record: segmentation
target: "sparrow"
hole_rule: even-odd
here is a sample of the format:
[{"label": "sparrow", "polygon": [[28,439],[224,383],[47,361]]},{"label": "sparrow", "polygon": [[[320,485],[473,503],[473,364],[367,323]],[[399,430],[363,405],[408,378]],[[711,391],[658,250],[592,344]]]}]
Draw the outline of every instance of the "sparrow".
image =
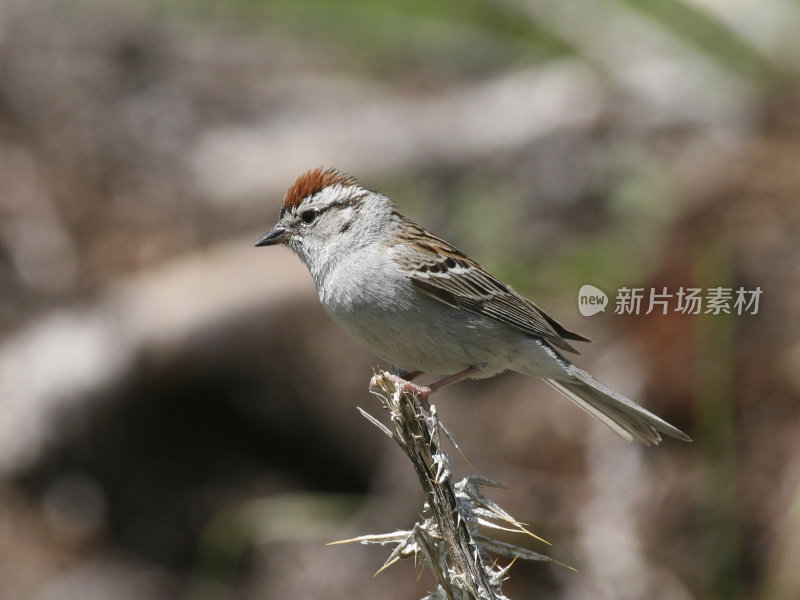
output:
[{"label": "sparrow", "polygon": [[[588,374],[563,355],[577,352],[571,342],[589,342],[588,338],[569,330],[452,245],[402,215],[388,197],[365,188],[351,176],[331,168],[318,167],[303,174],[288,189],[275,227],[257,241],[256,246],[286,245],[293,250],[310,271],[323,308],[349,335],[395,368],[395,378],[423,399],[435,390],[466,378],[483,379],[512,370],[542,379],[626,440],[657,445],[662,434],[690,442],[686,434]],[[423,373],[439,374],[445,377],[425,388],[410,381]]]}]

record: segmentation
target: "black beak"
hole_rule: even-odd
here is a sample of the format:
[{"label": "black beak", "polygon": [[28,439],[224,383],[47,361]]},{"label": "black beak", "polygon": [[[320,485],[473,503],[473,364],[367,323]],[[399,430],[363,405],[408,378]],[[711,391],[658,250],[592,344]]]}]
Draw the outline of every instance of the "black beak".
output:
[{"label": "black beak", "polygon": [[272,230],[258,240],[255,245],[257,247],[275,245],[285,242],[289,237],[288,231],[284,228],[278,225],[276,225]]}]

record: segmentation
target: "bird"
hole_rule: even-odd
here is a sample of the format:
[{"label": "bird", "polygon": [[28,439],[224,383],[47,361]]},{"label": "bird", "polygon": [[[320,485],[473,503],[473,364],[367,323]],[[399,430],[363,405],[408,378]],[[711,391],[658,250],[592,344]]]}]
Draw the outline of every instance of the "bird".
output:
[{"label": "bird", "polygon": [[[394,367],[394,378],[426,402],[429,393],[467,378],[483,380],[509,370],[541,378],[624,439],[650,445],[659,443],[664,435],[690,442],[691,437],[590,375],[565,357],[565,353],[578,353],[571,343],[591,340],[570,330],[449,243],[402,215],[389,197],[364,187],[352,176],[334,168],[318,167],[299,176],[287,190],[276,224],[254,244],[258,247],[284,245],[291,249],[306,266],[313,279],[321,304],[330,317],[358,342]],[[411,381],[423,373],[445,376],[429,386],[419,386]]]}]

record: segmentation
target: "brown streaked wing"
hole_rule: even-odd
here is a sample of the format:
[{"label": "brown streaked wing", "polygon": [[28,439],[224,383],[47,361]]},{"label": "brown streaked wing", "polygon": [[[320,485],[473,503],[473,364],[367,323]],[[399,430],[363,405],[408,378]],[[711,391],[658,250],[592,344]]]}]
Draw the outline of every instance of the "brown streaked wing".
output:
[{"label": "brown streaked wing", "polygon": [[581,341],[591,341],[584,337],[568,330],[534,304],[488,273],[477,264],[450,244],[408,221],[413,228],[409,233],[399,235],[396,241],[416,250],[402,260],[402,266],[413,274],[410,281],[423,293],[450,306],[488,317],[530,335],[539,337],[566,351],[578,353],[564,338]]}]

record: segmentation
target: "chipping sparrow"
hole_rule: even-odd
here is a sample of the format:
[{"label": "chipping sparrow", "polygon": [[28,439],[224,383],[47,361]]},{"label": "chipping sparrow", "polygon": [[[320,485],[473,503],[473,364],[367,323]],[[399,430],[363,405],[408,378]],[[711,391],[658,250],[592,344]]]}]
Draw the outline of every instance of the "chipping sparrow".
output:
[{"label": "chipping sparrow", "polygon": [[590,341],[566,328],[452,246],[401,215],[387,197],[360,186],[355,179],[336,170],[318,168],[301,175],[286,193],[278,222],[255,246],[288,245],[309,269],[326,312],[356,340],[395,366],[397,374],[407,381],[424,372],[448,375],[428,388],[407,384],[424,398],[431,391],[464,378],[488,378],[509,369],[541,378],[625,439],[637,439],[646,444],[659,443],[662,433],[683,440],[690,440],[683,432],[611,389],[563,357],[560,351],[576,352],[566,340]]}]

